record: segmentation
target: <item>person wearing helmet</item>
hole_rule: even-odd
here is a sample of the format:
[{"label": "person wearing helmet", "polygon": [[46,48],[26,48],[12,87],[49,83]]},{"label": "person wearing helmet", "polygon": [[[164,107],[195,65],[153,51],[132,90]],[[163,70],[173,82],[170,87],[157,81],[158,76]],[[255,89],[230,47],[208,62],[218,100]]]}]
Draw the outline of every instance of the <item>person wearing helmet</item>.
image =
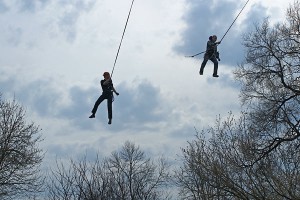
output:
[{"label": "person wearing helmet", "polygon": [[201,75],[203,75],[203,72],[206,64],[208,60],[211,60],[214,64],[213,78],[214,77],[219,77],[218,73],[217,75],[218,67],[218,59],[220,62],[219,53],[217,50],[217,45],[221,43],[222,42],[216,42],[217,40],[217,36],[215,35],[209,37],[209,41],[207,42],[207,46],[206,51],[204,55],[204,59],[201,65],[201,67],[199,73]]},{"label": "person wearing helmet", "polygon": [[108,116],[108,120],[109,118],[108,124],[111,124],[112,122],[112,108],[113,96],[113,92],[117,95],[119,95],[118,91],[117,93],[113,85],[109,72],[105,72],[103,73],[104,79],[100,81],[101,86],[103,91],[101,95],[97,100],[91,112],[92,112],[92,115],[88,117],[91,118],[95,118],[95,115],[97,111],[98,107],[103,100],[107,99],[107,104]]}]

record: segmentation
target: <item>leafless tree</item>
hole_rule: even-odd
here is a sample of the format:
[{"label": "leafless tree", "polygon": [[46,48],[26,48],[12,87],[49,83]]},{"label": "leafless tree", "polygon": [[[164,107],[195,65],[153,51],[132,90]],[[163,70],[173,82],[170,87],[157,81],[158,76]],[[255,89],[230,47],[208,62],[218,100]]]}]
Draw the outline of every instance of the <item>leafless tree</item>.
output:
[{"label": "leafless tree", "polygon": [[257,160],[262,158],[282,144],[292,141],[298,140],[300,133],[299,131],[300,121],[300,31],[300,3],[297,1],[287,9],[286,21],[271,27],[267,19],[261,25],[257,25],[254,31],[244,36],[244,45],[247,49],[246,60],[235,73],[237,79],[241,81],[242,87],[241,98],[244,105],[248,112],[248,117],[251,121],[251,133],[257,135],[257,145],[255,150],[258,154]]},{"label": "leafless tree", "polygon": [[156,166],[150,158],[146,158],[143,152],[137,147],[132,143],[126,142],[124,146],[120,152],[114,152],[110,158],[106,160],[105,164],[109,170],[110,177],[112,178],[112,181],[115,185],[114,189],[119,188],[115,192],[117,199],[161,199],[163,193],[159,189],[166,185],[169,175],[166,161],[164,159],[160,159]]},{"label": "leafless tree", "polygon": [[8,101],[4,101],[0,96],[0,199],[4,199],[23,198],[39,191],[43,181],[39,168],[42,161],[43,155],[42,150],[38,147],[38,143],[41,141],[41,137],[39,133],[40,128],[32,123],[27,124],[25,113],[23,109],[15,100],[10,102]]},{"label": "leafless tree", "polygon": [[49,187],[49,199],[54,200],[59,200],[66,199],[70,200],[74,199],[105,200],[143,200],[168,199],[168,194],[163,190],[165,190],[170,178],[168,170],[169,165],[167,163],[162,157],[157,163],[145,156],[144,152],[140,150],[137,146],[130,142],[126,142],[121,150],[113,152],[110,157],[101,160],[98,158],[93,162],[89,162],[85,159],[78,162],[72,161],[69,167],[66,167],[62,164],[58,164],[56,169],[50,176]]},{"label": "leafless tree", "polygon": [[[285,199],[300,199],[300,187],[298,183],[300,179],[300,164],[299,160],[300,156],[300,151],[296,151],[291,145],[287,146],[282,145],[275,149],[263,159],[256,162],[252,165],[249,165],[255,157],[255,152],[249,151],[255,143],[255,139],[249,132],[247,125],[247,119],[243,116],[237,122],[232,115],[226,120],[221,123],[219,119],[215,128],[198,132],[195,140],[188,143],[187,147],[182,149],[182,165],[176,172],[176,183],[180,190],[179,195],[182,199],[225,200],[235,199],[244,200],[256,199],[259,200]],[[206,140],[206,135],[213,135]],[[295,146],[296,141],[292,141]]]}]

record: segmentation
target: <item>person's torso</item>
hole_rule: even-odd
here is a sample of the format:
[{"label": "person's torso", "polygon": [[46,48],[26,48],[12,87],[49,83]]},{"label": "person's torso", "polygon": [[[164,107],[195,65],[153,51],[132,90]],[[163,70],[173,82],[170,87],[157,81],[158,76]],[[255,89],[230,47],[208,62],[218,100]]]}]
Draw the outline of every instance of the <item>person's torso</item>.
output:
[{"label": "person's torso", "polygon": [[105,80],[101,80],[101,85],[103,93],[112,93],[113,91],[112,92],[113,85],[112,81],[108,81],[110,82],[108,84],[104,84]]},{"label": "person's torso", "polygon": [[216,43],[212,41],[208,41],[207,43],[207,47],[206,52],[207,53],[211,55],[215,53],[217,51],[217,47]]}]

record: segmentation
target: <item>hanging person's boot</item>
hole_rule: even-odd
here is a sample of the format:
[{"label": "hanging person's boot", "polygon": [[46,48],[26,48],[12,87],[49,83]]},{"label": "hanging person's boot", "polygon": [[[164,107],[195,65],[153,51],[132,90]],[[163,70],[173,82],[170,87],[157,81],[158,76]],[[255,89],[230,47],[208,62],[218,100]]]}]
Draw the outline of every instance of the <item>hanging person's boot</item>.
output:
[{"label": "hanging person's boot", "polygon": [[112,123],[112,119],[109,119],[108,124],[111,124]]}]

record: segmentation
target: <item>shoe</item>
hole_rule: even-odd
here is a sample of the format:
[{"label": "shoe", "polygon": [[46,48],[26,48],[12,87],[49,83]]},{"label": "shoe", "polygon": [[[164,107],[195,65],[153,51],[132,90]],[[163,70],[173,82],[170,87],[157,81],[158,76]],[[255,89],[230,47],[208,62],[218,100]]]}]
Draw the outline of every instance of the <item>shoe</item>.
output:
[{"label": "shoe", "polygon": [[199,71],[199,74],[202,75],[203,75],[203,71]]},{"label": "shoe", "polygon": [[112,119],[109,119],[108,124],[111,124],[112,123]]},{"label": "shoe", "polygon": [[95,118],[95,114],[91,114],[93,115],[89,116],[89,118]]},{"label": "shoe", "polygon": [[219,75],[215,74],[213,74],[213,77],[219,77]]}]

